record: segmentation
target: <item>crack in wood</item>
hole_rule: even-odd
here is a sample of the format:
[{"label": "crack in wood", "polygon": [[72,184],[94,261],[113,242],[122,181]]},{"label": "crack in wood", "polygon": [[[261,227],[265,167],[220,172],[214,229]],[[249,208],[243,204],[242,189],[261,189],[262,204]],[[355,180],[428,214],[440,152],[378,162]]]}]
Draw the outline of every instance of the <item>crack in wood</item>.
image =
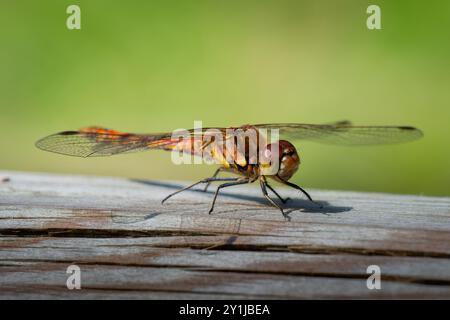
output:
[{"label": "crack in wood", "polygon": [[166,230],[131,230],[109,229],[76,229],[66,228],[68,229],[60,228],[36,229],[30,229],[23,228],[19,229],[0,229],[0,236],[33,237],[63,237],[86,238],[126,238],[149,237],[160,237],[183,236],[207,236],[213,234],[178,230],[179,231],[173,230],[174,231]]}]

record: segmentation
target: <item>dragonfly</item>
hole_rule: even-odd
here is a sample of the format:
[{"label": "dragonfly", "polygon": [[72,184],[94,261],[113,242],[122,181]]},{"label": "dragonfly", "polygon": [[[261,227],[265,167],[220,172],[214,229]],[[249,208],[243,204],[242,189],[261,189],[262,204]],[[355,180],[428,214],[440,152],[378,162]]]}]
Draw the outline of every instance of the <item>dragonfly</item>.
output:
[{"label": "dragonfly", "polygon": [[[183,151],[196,156],[202,156],[194,146],[196,144],[201,146],[210,145],[216,143],[206,133],[213,129],[224,134],[226,140],[228,129],[254,130],[258,133],[269,130],[277,130],[281,139],[267,143],[264,148],[270,151],[277,150],[277,168],[270,174],[265,174],[261,163],[249,161],[248,147],[241,152],[239,161],[235,159],[239,154],[233,153],[230,160],[229,154],[225,157],[225,150],[210,152],[208,156],[215,159],[221,164],[212,176],[198,181],[170,194],[162,200],[162,204],[175,195],[199,185],[204,184],[204,192],[212,182],[222,182],[216,189],[209,210],[209,215],[213,212],[217,197],[222,189],[230,187],[259,181],[262,193],[271,205],[279,209],[284,217],[288,217],[282,206],[275,202],[269,194],[268,189],[284,204],[290,199],[284,198],[269,184],[269,180],[274,181],[295,189],[302,193],[311,201],[317,204],[305,189],[289,181],[297,171],[301,161],[299,153],[292,142],[299,140],[306,140],[329,144],[348,145],[374,145],[407,142],[418,139],[424,135],[421,130],[411,126],[357,126],[348,121],[341,121],[336,123],[324,124],[280,123],[245,125],[239,127],[219,128],[202,128],[200,132],[195,129],[187,130],[189,137],[180,147],[180,140],[173,137],[173,132],[146,134],[127,133],[100,127],[88,127],[73,131],[64,131],[43,138],[36,142],[36,146],[40,149],[51,152],[70,156],[83,157],[98,157],[150,150]],[[223,178],[218,177],[220,172],[231,172],[236,176]]]}]

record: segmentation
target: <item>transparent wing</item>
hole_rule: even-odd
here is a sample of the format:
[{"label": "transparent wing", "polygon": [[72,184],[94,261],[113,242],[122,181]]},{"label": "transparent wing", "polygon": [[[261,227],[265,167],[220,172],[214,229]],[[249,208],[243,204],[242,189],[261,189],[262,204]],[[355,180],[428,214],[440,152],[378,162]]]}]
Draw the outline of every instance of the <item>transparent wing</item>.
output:
[{"label": "transparent wing", "polygon": [[[93,157],[108,156],[118,154],[136,152],[154,149],[172,150],[177,147],[180,141],[179,137],[173,133],[141,134],[126,133],[100,127],[89,127],[74,131],[65,131],[48,136],[36,142],[36,147],[43,150],[55,153],[72,156],[83,157]],[[225,134],[225,128],[206,128],[199,132],[194,129],[183,131],[186,136],[181,134],[184,139],[188,136],[189,140],[185,144],[189,149],[190,145],[206,136],[211,135],[207,130],[214,130]]]},{"label": "transparent wing", "polygon": [[71,156],[84,157],[93,157],[106,156],[123,153],[136,152],[151,149],[160,149],[175,142],[170,138],[172,134],[155,134],[145,135],[125,133],[97,127],[90,127],[74,131],[68,131],[62,132],[48,136],[36,142],[36,146],[41,149],[47,151]]},{"label": "transparent wing", "polygon": [[419,129],[408,126],[354,126],[348,121],[342,121],[337,123],[320,125],[314,124],[299,124],[295,123],[285,124],[266,124],[254,125],[258,128],[273,129],[279,129],[280,136],[293,140],[297,139],[314,141],[322,143],[348,145],[364,145],[385,144],[406,142],[416,140],[424,135]]},{"label": "transparent wing", "polygon": [[[46,151],[67,155],[81,157],[95,157],[142,151],[152,149],[172,150],[180,141],[172,137],[172,133],[148,134],[139,134],[125,133],[98,127],[89,127],[75,131],[67,131],[48,136],[36,142],[37,147]],[[348,120],[336,123],[319,125],[313,124],[263,124],[251,126],[247,125],[242,127],[254,127],[258,129],[279,129],[280,136],[292,140],[300,139],[332,144],[353,145],[363,145],[397,143],[415,140],[423,136],[421,130],[407,126],[352,126]],[[226,136],[226,128],[204,128],[200,136],[194,129],[187,131],[192,140],[203,139],[203,136],[208,135],[208,130],[213,129],[220,132]]]}]

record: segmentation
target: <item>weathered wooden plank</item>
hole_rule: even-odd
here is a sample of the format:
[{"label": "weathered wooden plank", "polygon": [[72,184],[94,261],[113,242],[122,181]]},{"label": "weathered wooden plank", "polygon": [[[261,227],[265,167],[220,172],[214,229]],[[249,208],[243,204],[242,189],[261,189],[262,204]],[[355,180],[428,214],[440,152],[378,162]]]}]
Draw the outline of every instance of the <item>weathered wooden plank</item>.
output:
[{"label": "weathered wooden plank", "polygon": [[[438,198],[331,192],[315,192],[319,199],[329,199],[323,211],[304,201],[293,202],[294,208],[301,207],[304,212],[291,212],[292,222],[286,223],[278,212],[263,203],[256,189],[244,188],[245,194],[241,191],[230,191],[226,200],[226,209],[210,216],[203,213],[209,204],[207,195],[200,192],[188,192],[180,196],[183,200],[162,207],[157,200],[171,191],[170,184],[147,182],[143,183],[111,178],[65,177],[33,174],[1,173],[11,177],[11,181],[1,185],[0,208],[0,230],[4,233],[13,230],[26,232],[46,230],[56,231],[81,230],[129,233],[170,231],[187,234],[196,233],[286,237],[286,244],[305,248],[318,247],[362,248],[371,251],[402,251],[416,255],[448,255],[450,251],[450,202],[448,198]],[[342,208],[341,212],[329,213],[337,208]],[[289,196],[294,197],[294,193],[282,190]]]},{"label": "weathered wooden plank", "polygon": [[366,256],[348,254],[307,254],[287,252],[272,252],[239,250],[225,251],[218,248],[207,250],[198,250],[179,248],[164,248],[152,247],[152,243],[146,238],[83,239],[79,238],[0,238],[0,266],[12,266],[23,262],[44,263],[55,261],[68,264],[74,263],[87,265],[98,264],[128,266],[179,268],[188,268],[192,270],[217,271],[227,271],[253,273],[264,273],[353,278],[367,279],[367,266],[378,265],[382,271],[383,278],[402,282],[450,284],[450,259],[414,257]]},{"label": "weathered wooden plank", "polygon": [[[443,197],[429,197],[311,190],[312,195],[325,206],[320,208],[304,200],[294,200],[289,204],[291,221],[286,223],[277,210],[268,206],[258,190],[247,186],[225,191],[217,204],[217,211],[210,216],[206,213],[212,193],[185,192],[163,207],[158,201],[183,184],[152,181],[134,181],[125,179],[0,172],[7,180],[0,184],[0,298],[56,296],[94,298],[105,297],[172,298],[227,298],[236,297],[253,298],[374,298],[421,298],[450,297],[450,199]],[[85,277],[83,293],[72,293],[65,288],[66,266],[75,262],[81,266]],[[372,291],[365,286],[367,265],[381,266],[384,289]],[[283,196],[299,197],[293,190],[280,189]]]},{"label": "weathered wooden plank", "polygon": [[[329,251],[336,249],[344,250],[365,251],[369,253],[429,256],[441,256],[448,257],[450,253],[450,231],[436,230],[395,228],[391,226],[381,227],[370,227],[328,223],[270,221],[266,220],[226,218],[212,216],[169,213],[131,223],[116,223],[109,213],[101,216],[96,212],[86,211],[59,209],[34,208],[37,212],[50,212],[60,215],[47,218],[44,213],[38,218],[17,218],[9,215],[14,212],[5,207],[0,207],[0,213],[7,218],[0,219],[0,234],[35,234],[41,232],[55,236],[68,236],[79,233],[83,236],[106,236],[159,235],[180,235],[184,237],[167,239],[166,244],[186,246],[188,241],[195,240],[187,237],[198,234],[228,234],[226,238],[209,238],[207,246],[224,244],[266,246],[282,246],[290,249],[314,251],[319,248]],[[17,207],[18,212],[29,212],[34,211],[25,207]]]},{"label": "weathered wooden plank", "polygon": [[[261,274],[226,272],[208,272],[176,268],[159,268],[127,266],[89,265],[84,265],[81,272],[82,280],[82,290],[88,291],[93,290],[148,291],[152,292],[157,291],[181,293],[186,292],[199,294],[240,295],[247,295],[262,298],[367,298],[442,298],[450,296],[450,286],[426,285],[399,282],[386,280],[382,282],[382,290],[368,290],[365,279],[352,279],[321,277],[310,277],[274,274]],[[0,284],[2,291],[15,290],[26,290],[44,292],[58,288],[67,290],[65,286],[67,278],[66,269],[66,264],[56,263],[24,263],[19,265],[0,267],[0,272],[6,276],[0,277]]]},{"label": "weathered wooden plank", "polygon": [[[0,184],[0,205],[20,206],[78,209],[80,214],[84,211],[96,212],[102,216],[118,211],[115,216],[117,221],[131,221],[173,213],[182,213],[205,216],[211,197],[211,192],[185,192],[175,197],[164,206],[160,205],[160,200],[169,193],[186,184],[151,181],[137,181],[115,178],[106,178],[13,173],[1,172],[10,177],[11,181]],[[290,215],[294,221],[354,224],[385,227],[386,225],[415,228],[413,227],[441,230],[449,230],[450,202],[449,198],[412,196],[311,190],[317,200],[325,205],[323,209],[319,209],[315,205],[303,200],[295,200],[288,206],[295,211]],[[278,211],[268,206],[258,189],[239,186],[226,190],[218,201],[217,211],[213,217],[263,219],[284,222]],[[280,193],[295,198],[300,198],[296,191],[283,188]],[[18,218],[24,212],[16,213]]]}]

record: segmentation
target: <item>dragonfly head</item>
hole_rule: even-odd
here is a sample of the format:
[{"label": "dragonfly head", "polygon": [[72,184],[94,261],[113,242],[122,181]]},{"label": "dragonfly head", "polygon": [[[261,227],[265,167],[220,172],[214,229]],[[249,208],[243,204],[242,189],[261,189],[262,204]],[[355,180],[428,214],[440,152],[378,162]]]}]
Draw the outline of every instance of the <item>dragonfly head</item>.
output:
[{"label": "dragonfly head", "polygon": [[280,179],[284,181],[288,181],[295,173],[298,169],[300,162],[300,158],[297,152],[295,147],[289,142],[285,140],[280,140],[275,143],[269,144],[267,148],[271,151],[275,148],[278,147],[279,163],[279,167],[276,176]]}]

